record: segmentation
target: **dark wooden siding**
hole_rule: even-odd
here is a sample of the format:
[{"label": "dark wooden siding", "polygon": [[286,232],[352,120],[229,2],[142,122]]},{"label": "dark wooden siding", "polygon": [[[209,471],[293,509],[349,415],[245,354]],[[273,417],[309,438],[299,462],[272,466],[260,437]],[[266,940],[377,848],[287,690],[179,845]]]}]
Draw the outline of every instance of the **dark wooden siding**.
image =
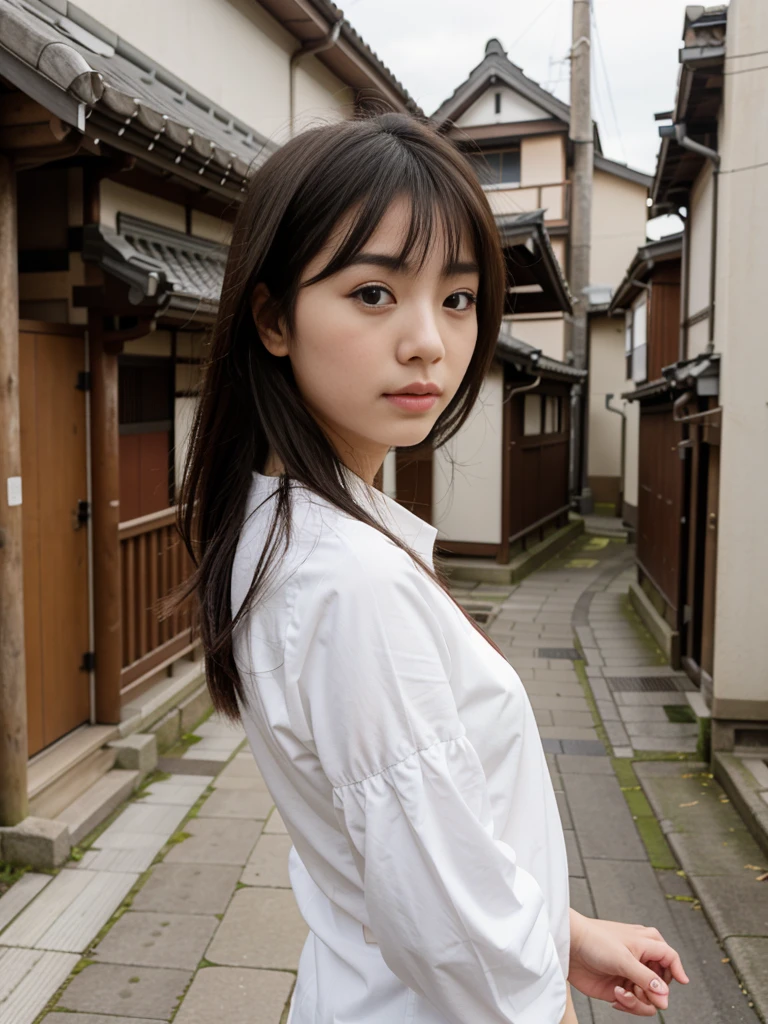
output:
[{"label": "dark wooden siding", "polygon": [[662,377],[662,368],[678,361],[680,326],[680,282],[654,280],[652,286],[649,311],[648,338],[648,355],[647,380],[656,380]]},{"label": "dark wooden siding", "polygon": [[433,452],[431,448],[419,450],[396,452],[396,499],[412,512],[427,522],[432,523],[433,493]]},{"label": "dark wooden siding", "polygon": [[509,514],[508,535],[513,542],[555,517],[569,506],[568,479],[570,434],[569,399],[570,385],[550,383],[542,386],[534,393],[543,397],[552,396],[560,399],[560,419],[558,432],[530,434],[524,434],[525,393],[513,396],[510,403],[509,496]]},{"label": "dark wooden siding", "polygon": [[683,478],[683,464],[676,444],[682,439],[681,426],[673,421],[671,405],[646,408],[641,409],[639,441],[639,481],[637,543],[637,557],[640,568],[666,602],[667,617],[673,625],[678,617],[680,586],[680,569],[682,526],[681,521]]}]

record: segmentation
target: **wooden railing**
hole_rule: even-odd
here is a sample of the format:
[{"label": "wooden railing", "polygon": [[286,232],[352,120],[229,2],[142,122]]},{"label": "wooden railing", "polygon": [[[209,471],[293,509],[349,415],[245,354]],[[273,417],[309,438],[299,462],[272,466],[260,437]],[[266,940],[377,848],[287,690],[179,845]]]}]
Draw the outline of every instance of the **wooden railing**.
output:
[{"label": "wooden railing", "polygon": [[512,185],[507,187],[497,186],[485,189],[487,198],[494,214],[510,214],[545,209],[545,224],[568,222],[570,214],[569,205],[570,198],[569,181],[562,181],[528,186]]},{"label": "wooden railing", "polygon": [[176,509],[172,507],[123,523],[119,525],[122,598],[122,647],[121,696],[124,701],[138,695],[158,672],[192,650],[196,642],[195,624],[190,601],[167,617],[160,618],[156,604],[192,574],[193,565],[176,529]]}]

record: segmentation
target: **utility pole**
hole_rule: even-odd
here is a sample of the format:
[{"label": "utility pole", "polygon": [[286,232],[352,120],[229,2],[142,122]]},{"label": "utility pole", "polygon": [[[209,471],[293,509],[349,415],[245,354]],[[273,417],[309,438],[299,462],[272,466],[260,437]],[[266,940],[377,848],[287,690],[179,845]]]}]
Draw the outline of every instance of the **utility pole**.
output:
[{"label": "utility pole", "polygon": [[[591,0],[573,0],[570,96],[570,124],[569,135],[573,149],[573,169],[571,189],[570,237],[570,283],[574,310],[570,336],[570,351],[574,367],[588,370],[588,297],[585,290],[590,282],[590,258],[594,148],[591,109]],[[573,449],[571,488],[582,514],[591,512],[593,508],[592,494],[588,485],[587,466],[589,389],[587,377],[579,386],[581,392],[575,407],[572,434]]]}]

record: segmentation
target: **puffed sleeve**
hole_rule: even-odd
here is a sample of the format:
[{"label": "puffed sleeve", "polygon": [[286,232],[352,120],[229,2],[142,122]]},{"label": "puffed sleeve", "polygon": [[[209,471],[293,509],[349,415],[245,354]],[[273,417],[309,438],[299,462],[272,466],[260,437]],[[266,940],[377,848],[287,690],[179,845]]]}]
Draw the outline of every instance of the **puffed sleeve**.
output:
[{"label": "puffed sleeve", "polygon": [[566,987],[542,891],[532,876],[517,864],[514,849],[494,837],[494,826],[482,764],[459,719],[450,683],[451,657],[436,614],[435,602],[444,599],[431,581],[395,553],[364,557],[348,551],[314,588],[301,591],[294,606],[293,627],[286,650],[286,666],[294,677],[322,767],[332,786],[335,811],[359,869],[370,926],[386,964],[402,980],[456,1024],[558,1024],[566,1010]]}]

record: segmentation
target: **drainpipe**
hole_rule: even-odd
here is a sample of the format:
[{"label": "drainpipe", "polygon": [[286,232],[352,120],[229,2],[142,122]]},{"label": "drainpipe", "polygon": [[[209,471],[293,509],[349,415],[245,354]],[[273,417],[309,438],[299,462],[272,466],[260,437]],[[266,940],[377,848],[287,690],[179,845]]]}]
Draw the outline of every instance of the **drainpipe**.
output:
[{"label": "drainpipe", "polygon": [[621,507],[622,518],[623,520],[623,498],[625,482],[625,458],[626,436],[626,423],[627,417],[625,412],[621,409],[615,407],[610,404],[614,396],[613,392],[605,394],[605,408],[610,412],[617,414],[622,418],[621,433],[620,466],[620,477],[621,485],[620,490],[622,509]]},{"label": "drainpipe", "polygon": [[302,46],[291,55],[289,69],[289,110],[290,138],[294,137],[295,105],[295,69],[303,58],[331,48],[337,43],[344,20],[343,14],[332,26],[327,35],[317,40],[305,42]]},{"label": "drainpipe", "polygon": [[683,148],[709,159],[712,164],[713,178],[712,223],[711,233],[709,325],[709,337],[705,352],[709,355],[714,349],[714,330],[717,230],[720,155],[717,151],[695,141],[686,136],[686,124],[682,122],[674,125],[676,142]]}]

